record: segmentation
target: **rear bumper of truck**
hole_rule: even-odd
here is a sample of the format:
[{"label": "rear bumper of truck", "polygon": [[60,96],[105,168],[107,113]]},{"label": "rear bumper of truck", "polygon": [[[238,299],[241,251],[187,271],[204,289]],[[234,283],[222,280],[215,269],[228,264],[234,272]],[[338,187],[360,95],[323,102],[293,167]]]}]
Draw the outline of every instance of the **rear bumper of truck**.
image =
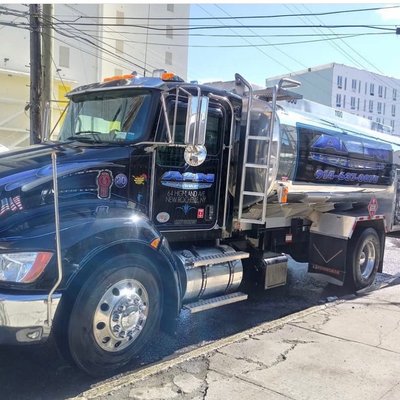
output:
[{"label": "rear bumper of truck", "polygon": [[[47,295],[26,295],[4,294],[0,293],[0,344],[25,344],[35,342],[41,342],[47,339],[51,331],[51,327],[48,323]],[[54,294],[52,299],[51,312],[53,318],[61,299],[61,294]]]}]

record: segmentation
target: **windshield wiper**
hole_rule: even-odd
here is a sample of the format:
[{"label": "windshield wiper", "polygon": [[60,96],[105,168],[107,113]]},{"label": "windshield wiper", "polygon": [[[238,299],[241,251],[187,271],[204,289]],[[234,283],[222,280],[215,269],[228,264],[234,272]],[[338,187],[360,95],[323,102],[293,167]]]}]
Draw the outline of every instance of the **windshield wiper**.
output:
[{"label": "windshield wiper", "polygon": [[[99,135],[103,133],[101,132],[100,132],[89,130],[84,130],[86,131],[82,131],[74,132],[76,133],[72,136],[68,137],[68,140],[72,140],[72,139],[84,141],[89,141],[97,143],[102,143],[102,141]],[[90,134],[90,137],[84,136],[79,136],[82,134]]]}]

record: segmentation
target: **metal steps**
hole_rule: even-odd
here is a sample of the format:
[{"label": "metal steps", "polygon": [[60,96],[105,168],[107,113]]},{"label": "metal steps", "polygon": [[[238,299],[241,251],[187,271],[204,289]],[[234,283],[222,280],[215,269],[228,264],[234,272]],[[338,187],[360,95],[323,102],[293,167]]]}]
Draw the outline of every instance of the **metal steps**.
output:
[{"label": "metal steps", "polygon": [[188,309],[191,313],[195,313],[222,306],[245,300],[249,297],[247,294],[240,292],[230,294],[216,297],[208,299],[202,300],[192,303],[187,304],[182,308]]},{"label": "metal steps", "polygon": [[192,268],[202,267],[202,266],[218,264],[248,258],[250,253],[239,251],[241,252],[222,253],[204,256],[201,256],[192,258],[188,258],[185,262],[185,268],[189,269]]}]

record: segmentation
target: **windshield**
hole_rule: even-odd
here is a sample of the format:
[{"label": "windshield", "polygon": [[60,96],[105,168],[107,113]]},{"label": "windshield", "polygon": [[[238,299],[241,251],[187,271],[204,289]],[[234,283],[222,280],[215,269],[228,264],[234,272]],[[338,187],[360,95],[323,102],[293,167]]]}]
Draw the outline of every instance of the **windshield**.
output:
[{"label": "windshield", "polygon": [[60,132],[60,140],[64,141],[72,139],[100,142],[106,141],[109,142],[137,142],[143,140],[145,135],[152,95],[150,91],[121,92],[123,91],[107,91],[109,92],[92,93],[75,96],[71,99],[65,119],[65,120]]}]

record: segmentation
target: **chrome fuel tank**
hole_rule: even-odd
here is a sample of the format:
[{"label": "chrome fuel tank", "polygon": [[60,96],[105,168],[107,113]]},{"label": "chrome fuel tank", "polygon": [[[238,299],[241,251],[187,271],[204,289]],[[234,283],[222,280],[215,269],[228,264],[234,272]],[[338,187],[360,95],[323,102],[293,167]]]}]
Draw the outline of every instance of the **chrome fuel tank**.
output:
[{"label": "chrome fuel tank", "polygon": [[[231,261],[218,263],[218,257],[234,254],[235,250],[227,245],[221,245],[217,247],[187,249],[173,252],[177,260],[185,271],[186,283],[186,288],[183,300],[184,304],[198,299],[227,294],[236,291],[242,281],[243,271],[242,263],[239,259]],[[210,258],[210,264],[197,267],[192,267],[192,260],[206,257]]]}]

